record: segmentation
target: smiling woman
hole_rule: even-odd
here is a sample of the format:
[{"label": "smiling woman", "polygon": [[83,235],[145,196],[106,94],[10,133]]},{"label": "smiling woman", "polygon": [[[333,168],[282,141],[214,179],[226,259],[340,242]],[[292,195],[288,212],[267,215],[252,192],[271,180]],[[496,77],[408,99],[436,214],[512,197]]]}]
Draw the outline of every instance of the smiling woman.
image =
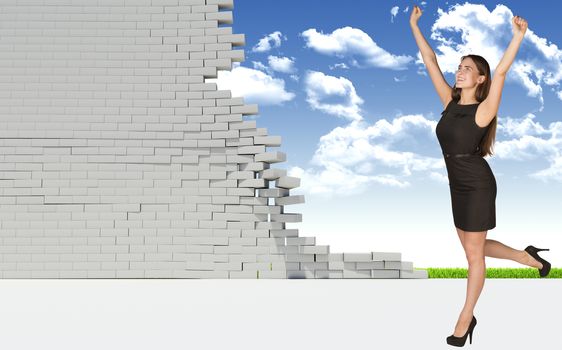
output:
[{"label": "smiling woman", "polygon": [[441,117],[436,127],[436,134],[444,156],[449,181],[452,209],[455,226],[469,264],[469,271],[466,300],[455,327],[454,333],[445,339],[449,345],[463,346],[469,334],[471,340],[476,321],[473,311],[483,287],[485,278],[485,256],[514,260],[523,264],[540,268],[540,277],[545,277],[550,270],[550,263],[537,255],[538,251],[545,250],[529,246],[523,251],[516,250],[497,241],[486,239],[487,231],[496,227],[495,204],[497,191],[496,180],[489,165],[483,156],[492,154],[491,149],[495,136],[497,121],[496,114],[498,109],[506,73],[514,59],[527,27],[526,21],[516,15],[512,20],[513,28],[513,39],[497,67],[492,81],[488,62],[482,56],[471,54],[462,56],[456,74],[456,82],[452,88],[447,84],[439,67],[435,54],[423,36],[417,24],[422,12],[418,7],[414,6],[411,14],[410,25],[423,59],[436,90],[445,107]]}]

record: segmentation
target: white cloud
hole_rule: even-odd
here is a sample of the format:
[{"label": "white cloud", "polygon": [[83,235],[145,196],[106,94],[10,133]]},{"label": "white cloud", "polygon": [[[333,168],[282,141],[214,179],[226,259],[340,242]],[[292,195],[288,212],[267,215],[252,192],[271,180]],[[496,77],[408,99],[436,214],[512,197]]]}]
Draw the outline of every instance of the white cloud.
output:
[{"label": "white cloud", "polygon": [[[290,73],[295,73],[297,69],[294,66],[294,61],[289,58],[283,57],[272,56],[268,56],[268,65],[264,65],[262,62],[256,61],[252,61],[253,67],[254,68],[265,72],[269,75],[274,76],[275,72]],[[292,80],[299,77],[295,74],[291,74]]]},{"label": "white cloud", "polygon": [[[304,81],[307,100],[311,108],[323,111],[323,112],[350,120],[361,120],[359,105],[364,102],[356,93],[355,89],[351,81],[343,77],[328,76],[321,72],[313,71],[308,71]],[[326,101],[331,99],[340,99],[341,103]]]},{"label": "white cloud", "polygon": [[547,135],[552,133],[552,131],[543,127],[540,123],[533,121],[537,117],[531,113],[527,113],[524,117],[519,119],[515,119],[510,117],[500,118],[500,125],[498,129],[506,134],[506,136],[514,136],[519,137],[527,135]]},{"label": "white cloud", "polygon": [[537,137],[525,135],[520,138],[496,142],[494,146],[494,152],[499,158],[506,159],[512,159],[522,161],[536,159],[537,155],[542,157],[550,155],[554,155],[559,152],[560,140],[553,140],[551,141]]},{"label": "white cloud", "polygon": [[550,123],[546,128],[539,123],[534,121],[535,116],[529,113],[522,118],[516,119],[508,117],[499,119],[498,130],[498,135],[504,135],[507,137],[515,137],[500,141],[496,141],[494,148],[494,153],[499,159],[521,161],[527,162],[539,159],[543,159],[549,162],[549,167],[527,174],[529,177],[543,181],[554,180],[562,183],[562,122],[558,121]]},{"label": "white cloud", "polygon": [[344,63],[337,63],[333,65],[330,65],[328,66],[330,70],[332,70],[338,68],[345,69],[349,69],[349,67]]},{"label": "white cloud", "polygon": [[258,61],[252,61],[252,62],[254,69],[259,70],[266,72],[271,75],[272,71],[271,70],[268,66],[266,66],[262,63]]},{"label": "white cloud", "polygon": [[[512,11],[506,6],[499,4],[490,12],[483,4],[454,4],[447,12],[438,7],[438,16],[431,28],[431,38],[438,42],[435,49],[439,65],[443,73],[455,74],[461,56],[470,53],[481,55],[489,62],[492,75],[503,55],[512,37]],[[511,67],[506,79],[519,83],[527,90],[529,96],[537,97],[541,103],[541,111],[543,102],[543,84],[558,88],[562,79],[562,53],[554,43],[547,44],[546,40],[536,35],[529,26],[526,32],[517,56]],[[451,33],[460,33],[460,42],[450,37]],[[424,67],[423,61],[418,51],[416,63]],[[562,95],[558,89],[558,97],[562,100]]]},{"label": "white cloud", "polygon": [[[313,28],[304,31],[300,35],[304,37],[306,42],[306,47],[310,47],[320,53],[328,55],[333,55],[339,58],[355,55],[362,57],[364,66],[384,68],[399,70],[404,70],[413,59],[412,56],[394,55],[381,48],[362,30],[347,26],[335,30],[330,34],[324,34]],[[356,60],[350,61],[354,66],[361,67],[362,65]]]},{"label": "white cloud", "polygon": [[284,80],[275,78],[259,70],[249,68],[240,66],[238,62],[234,62],[232,71],[218,71],[218,79],[206,79],[207,82],[216,82],[219,90],[232,90],[232,97],[244,97],[245,103],[255,103],[263,105],[278,105],[291,100],[295,97],[294,93],[285,90],[285,84]]},{"label": "white cloud", "polygon": [[353,122],[344,127],[338,127],[320,138],[319,146],[311,162],[316,165],[321,165],[328,161],[335,161],[347,166],[351,166],[374,160],[387,167],[401,169],[404,175],[410,175],[413,170],[425,170],[432,166],[430,162],[423,160],[413,152],[391,150],[395,147],[399,149],[404,140],[399,137],[409,133],[415,133],[417,137],[433,138],[432,131],[437,123],[418,115],[410,115],[394,118],[390,124],[384,118],[371,125],[367,125],[363,123]]},{"label": "white cloud", "polygon": [[562,182],[562,156],[558,156],[558,157],[553,159],[553,162],[549,168],[538,171],[529,176],[541,180],[545,182],[550,179],[560,182]]},{"label": "white cloud", "polygon": [[409,187],[414,171],[418,177],[428,173],[428,178],[436,181],[448,183],[444,160],[440,157],[425,156],[403,149],[401,135],[408,134],[415,134],[418,139],[427,143],[434,142],[435,121],[429,120],[420,115],[407,115],[395,118],[390,122],[384,119],[378,121],[372,125],[361,122],[354,121],[345,126],[336,128],[327,134],[321,137],[316,151],[310,163],[312,167],[305,169],[298,167],[292,167],[288,172],[290,176],[296,176],[301,178],[301,190],[309,193],[346,196],[356,194],[363,191],[371,184],[378,184],[402,188]]},{"label": "white cloud", "polygon": [[287,40],[287,39],[280,31],[276,31],[260,39],[258,43],[252,48],[252,52],[266,52],[272,49],[272,47],[280,47],[282,39]]},{"label": "white cloud", "polygon": [[294,73],[296,70],[294,66],[294,59],[293,59],[286,57],[282,57],[274,56],[270,55],[269,57],[268,55],[268,62],[270,67],[275,71],[276,71],[284,73]]},{"label": "white cloud", "polygon": [[399,10],[399,7],[397,6],[393,6],[395,7],[392,7],[390,11],[391,15],[391,23],[393,23],[393,20],[394,18],[397,14]]},{"label": "white cloud", "polygon": [[[329,196],[334,194],[347,195],[357,194],[361,190],[361,186],[377,181],[372,177],[358,174],[343,167],[336,163],[326,164],[324,169],[317,171],[310,169],[303,169],[299,167],[293,167],[288,170],[288,175],[300,178],[302,183],[298,190],[313,194],[321,194]],[[395,184],[398,186],[406,186],[391,177],[387,177],[383,175],[375,177],[381,182],[385,182]]]}]

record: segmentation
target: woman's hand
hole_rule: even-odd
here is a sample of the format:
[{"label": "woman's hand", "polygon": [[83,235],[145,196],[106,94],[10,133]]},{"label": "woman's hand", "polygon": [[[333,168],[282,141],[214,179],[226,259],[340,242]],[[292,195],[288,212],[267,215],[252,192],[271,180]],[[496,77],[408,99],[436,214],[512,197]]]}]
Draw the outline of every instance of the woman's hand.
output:
[{"label": "woman's hand", "polygon": [[418,6],[414,5],[411,12],[410,20],[410,24],[413,25],[417,25],[417,23],[422,14],[422,12],[420,8]]},{"label": "woman's hand", "polygon": [[512,20],[513,30],[513,36],[517,35],[521,37],[523,37],[528,26],[527,21],[521,17],[517,16],[514,16]]}]

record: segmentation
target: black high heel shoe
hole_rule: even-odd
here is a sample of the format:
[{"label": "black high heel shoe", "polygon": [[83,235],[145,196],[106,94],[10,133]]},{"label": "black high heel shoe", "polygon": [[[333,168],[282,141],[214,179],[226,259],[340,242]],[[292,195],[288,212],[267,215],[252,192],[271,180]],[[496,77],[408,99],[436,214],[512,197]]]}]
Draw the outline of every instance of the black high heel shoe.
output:
[{"label": "black high heel shoe", "polygon": [[473,317],[469,326],[466,333],[461,337],[457,337],[453,335],[447,337],[447,344],[459,347],[463,347],[466,341],[468,335],[470,335],[470,345],[472,342],[472,334],[475,327],[477,323],[475,316],[473,314]]},{"label": "black high heel shoe", "polygon": [[543,266],[542,269],[538,269],[539,271],[540,277],[546,277],[549,273],[551,268],[551,264],[547,261],[540,257],[538,254],[539,251],[549,251],[549,249],[540,249],[535,247],[531,245],[529,245],[529,246],[525,248],[525,251],[538,261],[542,263]]}]

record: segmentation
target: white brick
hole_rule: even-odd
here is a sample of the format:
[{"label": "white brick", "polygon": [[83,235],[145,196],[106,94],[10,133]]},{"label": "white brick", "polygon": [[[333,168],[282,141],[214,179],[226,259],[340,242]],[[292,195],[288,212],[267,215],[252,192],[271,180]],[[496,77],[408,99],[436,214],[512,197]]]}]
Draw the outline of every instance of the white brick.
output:
[{"label": "white brick", "polygon": [[255,136],[254,139],[254,143],[257,144],[262,144],[268,146],[280,146],[281,144],[281,137],[279,136]]},{"label": "white brick", "polygon": [[268,184],[266,180],[262,179],[243,179],[238,181],[238,187],[242,187],[261,188],[267,188]]},{"label": "white brick", "polygon": [[275,206],[268,205],[264,206],[254,206],[254,212],[257,213],[277,214],[281,214],[282,210],[282,207],[280,206]]},{"label": "white brick", "polygon": [[349,262],[371,261],[373,260],[372,258],[372,254],[370,253],[344,253],[344,261]]},{"label": "white brick", "polygon": [[383,261],[370,261],[368,262],[357,262],[356,264],[356,268],[360,270],[371,269],[385,269],[385,262]]},{"label": "white brick", "polygon": [[219,43],[223,42],[227,42],[231,43],[235,46],[241,46],[245,45],[245,35],[243,34],[233,34],[231,35],[223,35],[218,37],[218,41]]},{"label": "white brick", "polygon": [[282,176],[275,181],[275,187],[290,189],[292,189],[300,186],[300,178],[288,176]]},{"label": "white brick", "polygon": [[255,121],[244,121],[240,122],[235,122],[229,123],[229,128],[232,129],[236,130],[249,129],[255,129],[256,125]]},{"label": "white brick", "polygon": [[377,260],[378,261],[383,260],[388,261],[386,260],[395,261],[400,261],[401,259],[401,253],[399,252],[394,252],[396,253],[390,252],[372,252],[373,260]]},{"label": "white brick", "polygon": [[244,115],[254,115],[259,113],[257,104],[250,104],[252,105],[232,106],[230,108],[230,113],[240,113]]},{"label": "white brick", "polygon": [[[371,270],[359,271],[347,270],[343,270],[343,278],[351,278],[355,279],[366,278],[370,278],[372,277],[371,272]],[[376,277],[379,278],[381,277]]]},{"label": "white brick", "polygon": [[[329,252],[329,246],[325,245],[320,245],[316,246],[299,246],[299,253],[304,254],[328,254]],[[326,263],[326,267],[327,269],[327,265]]]},{"label": "white brick", "polygon": [[271,214],[271,221],[278,222],[302,222],[302,214],[298,213],[286,213],[284,214]]},{"label": "white brick", "polygon": [[303,203],[305,202],[304,195],[296,195],[294,196],[289,196],[277,198],[276,197],[274,201],[275,205],[283,205],[298,204]]},{"label": "white brick", "polygon": [[400,271],[398,270],[365,270],[367,271],[371,271],[371,277],[374,278],[400,278]]},{"label": "white brick", "polygon": [[271,169],[267,169],[263,170],[261,177],[268,180],[273,180],[286,175],[287,172],[286,169],[281,169],[269,168]]},{"label": "white brick", "polygon": [[289,190],[285,189],[277,188],[268,188],[266,189],[258,189],[258,196],[261,197],[284,197],[289,195]]},{"label": "white brick", "polygon": [[267,152],[260,154],[256,154],[255,159],[256,162],[260,162],[273,163],[282,162],[286,161],[286,154],[283,152],[278,151],[276,152]]},{"label": "white brick", "polygon": [[209,5],[218,5],[219,8],[228,8],[232,9],[234,6],[234,0],[206,0],[206,3]]},{"label": "white brick", "polygon": [[220,58],[225,58],[230,59],[234,62],[241,62],[245,61],[245,54],[244,50],[230,50],[228,51],[216,51],[217,53],[217,58],[222,59]]},{"label": "white brick", "polygon": [[240,278],[247,279],[257,279],[258,277],[258,271],[228,271],[229,275],[229,278],[238,279],[242,279]]}]

